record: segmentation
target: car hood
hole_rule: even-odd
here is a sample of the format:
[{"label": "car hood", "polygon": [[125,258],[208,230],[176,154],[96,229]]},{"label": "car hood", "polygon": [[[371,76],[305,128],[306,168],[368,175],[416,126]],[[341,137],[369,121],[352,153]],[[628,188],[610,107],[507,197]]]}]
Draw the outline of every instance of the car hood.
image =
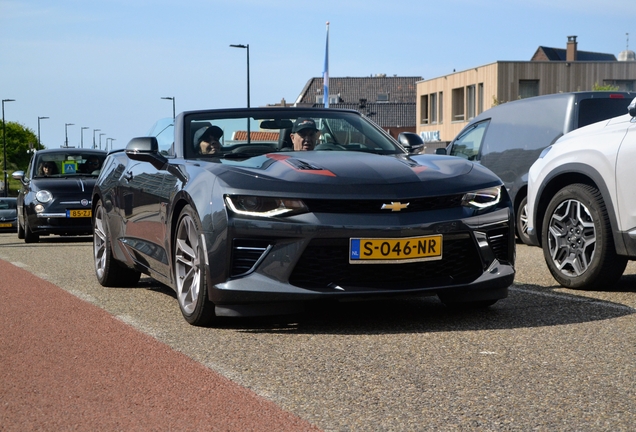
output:
[{"label": "car hood", "polygon": [[267,154],[242,161],[223,161],[223,166],[228,170],[218,175],[230,186],[238,184],[250,187],[246,182],[248,177],[258,181],[253,188],[262,189],[264,180],[271,180],[271,190],[277,189],[276,183],[285,183],[287,191],[295,185],[300,190],[306,190],[306,184],[320,184],[322,192],[341,192],[345,189],[367,193],[394,191],[396,185],[403,185],[400,189],[420,195],[424,193],[433,195],[444,191],[463,190],[481,184],[500,184],[500,180],[493,174],[481,166],[457,157],[434,155],[383,155],[355,152],[326,152],[316,151]]},{"label": "car hood", "polygon": [[53,193],[91,193],[97,179],[97,177],[88,177],[78,176],[76,177],[48,178],[38,178],[30,180],[30,187],[32,191],[47,190]]}]

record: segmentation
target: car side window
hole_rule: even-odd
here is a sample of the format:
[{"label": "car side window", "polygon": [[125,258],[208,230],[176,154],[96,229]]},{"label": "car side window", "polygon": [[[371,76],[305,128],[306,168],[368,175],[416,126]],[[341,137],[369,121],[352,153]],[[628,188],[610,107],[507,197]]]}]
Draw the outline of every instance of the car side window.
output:
[{"label": "car side window", "polygon": [[453,156],[461,157],[472,161],[478,159],[480,148],[482,144],[486,129],[490,121],[488,120],[473,125],[468,129],[463,132],[454,140],[450,153]]}]

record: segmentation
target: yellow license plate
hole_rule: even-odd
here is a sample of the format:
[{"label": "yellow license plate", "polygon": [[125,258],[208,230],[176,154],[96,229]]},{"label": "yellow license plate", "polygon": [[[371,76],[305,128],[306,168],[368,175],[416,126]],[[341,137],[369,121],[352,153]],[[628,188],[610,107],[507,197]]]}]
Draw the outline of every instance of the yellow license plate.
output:
[{"label": "yellow license plate", "polygon": [[0,228],[5,228],[10,227],[13,225],[10,223],[0,223]]},{"label": "yellow license plate", "polygon": [[92,217],[92,210],[88,209],[84,209],[80,210],[67,210],[67,217],[72,218],[88,218]]},{"label": "yellow license plate", "polygon": [[353,264],[392,263],[398,262],[402,263],[442,259],[442,235],[427,236],[403,238],[354,238],[350,239],[350,257],[349,262]]}]

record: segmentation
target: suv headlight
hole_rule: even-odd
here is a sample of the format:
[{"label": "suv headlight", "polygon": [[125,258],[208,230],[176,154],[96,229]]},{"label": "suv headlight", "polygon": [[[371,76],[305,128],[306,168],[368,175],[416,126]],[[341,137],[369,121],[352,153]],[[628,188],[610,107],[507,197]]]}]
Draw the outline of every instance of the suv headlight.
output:
[{"label": "suv headlight", "polygon": [[42,203],[46,203],[52,200],[53,199],[53,195],[47,190],[41,190],[37,192],[35,196],[38,201]]},{"label": "suv headlight", "polygon": [[226,196],[225,199],[228,206],[234,213],[248,216],[265,217],[274,217],[284,215],[289,215],[303,213],[309,211],[302,200],[253,196],[237,195],[235,196]]},{"label": "suv headlight", "polygon": [[487,188],[472,192],[467,193],[463,196],[462,203],[463,206],[471,207],[477,209],[483,209],[499,204],[501,197],[501,186],[497,186],[495,187]]}]

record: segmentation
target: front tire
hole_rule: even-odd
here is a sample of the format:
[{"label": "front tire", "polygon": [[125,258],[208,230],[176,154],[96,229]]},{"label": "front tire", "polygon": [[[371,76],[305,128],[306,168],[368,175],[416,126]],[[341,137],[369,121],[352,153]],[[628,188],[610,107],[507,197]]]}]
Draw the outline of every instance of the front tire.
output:
[{"label": "front tire", "polygon": [[34,233],[29,226],[28,221],[28,219],[25,212],[24,223],[24,239],[25,243],[35,243],[39,242],[40,238],[39,234]]},{"label": "front tire", "polygon": [[545,260],[551,273],[558,283],[565,287],[577,289],[597,289],[612,285],[621,277],[628,261],[626,257],[619,256],[616,252],[607,210],[600,193],[596,188],[582,184],[574,184],[565,187],[555,194],[547,207],[542,230],[542,246]]},{"label": "front tire", "polygon": [[18,217],[17,224],[17,233],[18,239],[23,240],[25,237],[25,231],[24,226],[20,223],[20,219]]},{"label": "front tire", "polygon": [[141,273],[125,266],[116,261],[113,256],[108,231],[108,227],[106,219],[106,212],[101,202],[99,200],[95,208],[93,236],[93,248],[95,268],[97,280],[102,286],[109,287],[123,287],[136,285],[140,279]]},{"label": "front tire", "polygon": [[201,326],[207,325],[215,318],[214,305],[208,298],[208,290],[206,278],[207,267],[202,243],[203,239],[201,235],[201,223],[193,208],[187,204],[180,215],[177,225],[173,251],[173,257],[178,303],[185,320],[192,325]]}]

